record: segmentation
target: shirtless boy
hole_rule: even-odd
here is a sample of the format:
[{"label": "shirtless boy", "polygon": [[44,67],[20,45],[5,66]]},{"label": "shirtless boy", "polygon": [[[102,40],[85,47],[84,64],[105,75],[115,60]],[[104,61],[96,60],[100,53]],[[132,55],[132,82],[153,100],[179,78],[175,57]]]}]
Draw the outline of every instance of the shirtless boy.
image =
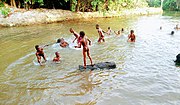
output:
[{"label": "shirtless boy", "polygon": [[180,28],[178,25],[178,23],[174,29],[179,30]]},{"label": "shirtless boy", "polygon": [[44,60],[47,61],[43,51],[43,48],[42,47],[38,47],[40,46],[38,45],[35,46],[36,52],[36,56],[39,64],[42,65],[41,61],[41,57],[43,57]]},{"label": "shirtless boy", "polygon": [[80,33],[81,41],[80,39],[80,43],[77,47],[76,45],[76,48],[81,48],[81,44],[83,47],[83,55],[84,67],[86,70],[86,53],[89,58],[91,63],[91,65],[93,65],[91,56],[90,55],[90,50],[88,46],[88,41],[90,46],[91,44],[91,40],[89,40],[86,36],[85,38],[85,34],[84,31],[81,31]]},{"label": "shirtless boy", "polygon": [[60,61],[60,56],[58,52],[55,52],[56,57],[54,57],[53,61],[56,62]]},{"label": "shirtless boy", "polygon": [[131,30],[129,35],[128,36],[128,41],[131,42],[135,42],[136,38],[135,33],[134,35],[134,30]]},{"label": "shirtless boy", "polygon": [[99,36],[98,42],[101,42],[101,39],[104,43],[105,42],[103,30],[100,28],[98,24],[96,24],[96,28],[98,32]]},{"label": "shirtless boy", "polygon": [[110,27],[108,27],[108,29],[106,33],[109,35],[113,32],[112,31]]},{"label": "shirtless boy", "polygon": [[71,28],[70,28],[69,32],[70,30],[71,34],[72,32],[75,37],[75,39],[73,40],[73,44],[76,39],[78,44],[79,42],[79,34],[76,32]]}]

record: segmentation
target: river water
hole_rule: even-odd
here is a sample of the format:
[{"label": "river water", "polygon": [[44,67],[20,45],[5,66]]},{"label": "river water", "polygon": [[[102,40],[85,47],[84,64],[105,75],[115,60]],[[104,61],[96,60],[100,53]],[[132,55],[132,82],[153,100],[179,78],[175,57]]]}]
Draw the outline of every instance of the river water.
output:
[{"label": "river water", "polygon": [[[1,28],[0,31],[0,43],[1,47],[0,54],[0,104],[2,105],[6,104],[11,105],[15,104],[24,105],[32,104],[39,105],[80,105],[84,104],[91,105],[169,105],[180,105],[180,67],[176,66],[173,61],[178,53],[180,53],[180,32],[173,29],[176,24],[180,23],[180,13],[168,13],[163,15],[143,16],[136,16],[116,18],[103,18],[87,19],[50,24],[36,25],[23,27]],[[103,70],[85,71],[81,72],[78,70],[78,66],[83,64],[81,49],[76,49],[71,46],[73,46],[72,41],[74,37],[69,31],[70,26],[78,32],[82,30],[86,32],[86,35],[94,42],[90,48],[91,55],[94,63],[109,61],[114,61],[117,65],[117,69],[107,70]],[[42,45],[54,43],[57,39],[62,37],[70,43],[70,48],[61,48],[55,44],[43,48],[48,60],[44,66],[39,66],[36,59],[34,46],[37,44]],[[118,30],[124,27],[125,31],[122,36],[109,35],[105,37],[106,43],[97,44],[98,34],[94,24],[98,23],[103,30],[107,30],[107,27],[111,27],[112,30]],[[136,43],[127,43],[127,36],[132,28],[135,32],[136,38]],[[61,63],[53,63],[52,60],[56,51],[60,52],[61,58]],[[170,35],[171,31],[175,31],[175,35]],[[162,25],[162,30],[158,29]],[[88,58],[86,62],[90,63]]]}]

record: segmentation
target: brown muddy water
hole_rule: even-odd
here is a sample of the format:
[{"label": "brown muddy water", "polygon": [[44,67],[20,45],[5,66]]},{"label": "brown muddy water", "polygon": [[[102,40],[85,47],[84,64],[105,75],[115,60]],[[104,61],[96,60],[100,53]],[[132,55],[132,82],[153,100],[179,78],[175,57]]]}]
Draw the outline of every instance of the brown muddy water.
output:
[{"label": "brown muddy water", "polygon": [[[178,31],[173,29],[176,24],[180,24],[180,15],[172,13],[168,13],[163,15],[123,17],[119,18],[100,18],[72,21],[50,24],[36,25],[23,27],[1,28],[0,31],[0,43],[1,47],[0,54],[0,105],[6,105],[28,105],[32,104],[39,105],[89,105],[171,105],[180,105],[180,67],[176,66],[173,61],[178,53],[180,53],[180,30]],[[73,48],[72,40],[75,38],[69,31],[70,26],[78,32],[82,30],[85,31],[86,35],[93,41],[93,45],[90,48],[92,58],[95,63],[107,61],[114,61],[117,65],[117,69],[107,70],[95,70],[91,72],[87,71],[80,72],[77,66],[83,64],[81,49],[77,49]],[[42,45],[53,43],[59,38],[62,37],[70,43],[70,48],[61,48],[55,44],[43,48],[48,60],[45,66],[39,66],[36,59],[34,46],[37,44]],[[124,27],[125,31],[122,36],[117,36],[113,34],[105,37],[106,43],[97,44],[98,34],[94,25],[98,23],[103,30],[107,30],[107,27],[111,27],[112,30],[118,30]],[[127,36],[132,28],[133,29],[137,38],[136,43],[127,43]],[[59,52],[62,58],[60,63],[53,63],[52,60],[56,51]],[[175,35],[170,35],[171,31],[175,31]],[[158,29],[162,25],[162,30]],[[86,62],[90,63],[88,58]]]}]

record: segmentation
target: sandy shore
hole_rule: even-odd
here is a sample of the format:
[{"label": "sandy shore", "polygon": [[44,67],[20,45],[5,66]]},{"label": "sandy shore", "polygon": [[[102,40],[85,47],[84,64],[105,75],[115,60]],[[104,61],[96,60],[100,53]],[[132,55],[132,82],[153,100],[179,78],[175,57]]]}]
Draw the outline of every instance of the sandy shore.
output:
[{"label": "sandy shore", "polygon": [[6,27],[13,26],[23,26],[36,24],[51,23],[63,21],[76,19],[85,18],[89,18],[106,17],[116,17],[134,15],[149,15],[158,14],[162,13],[162,10],[159,8],[137,8],[139,9],[123,10],[119,12],[114,11],[102,12],[73,12],[65,10],[44,9],[36,9],[27,11],[19,9],[14,9],[8,17],[3,17],[3,15],[0,15],[0,26],[8,26]]}]

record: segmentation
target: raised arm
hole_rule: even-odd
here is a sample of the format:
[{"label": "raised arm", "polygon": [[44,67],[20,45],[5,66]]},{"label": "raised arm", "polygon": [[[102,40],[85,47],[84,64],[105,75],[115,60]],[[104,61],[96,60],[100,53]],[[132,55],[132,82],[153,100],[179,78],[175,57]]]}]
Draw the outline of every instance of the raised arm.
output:
[{"label": "raised arm", "polygon": [[42,48],[49,46],[51,44],[48,44],[41,47]]},{"label": "raised arm", "polygon": [[103,33],[107,33],[103,30],[102,31]]},{"label": "raised arm", "polygon": [[117,36],[118,34],[118,32],[117,34],[115,30],[114,32]]},{"label": "raised arm", "polygon": [[73,41],[74,44],[74,41],[78,39],[79,35],[75,32],[73,32],[73,33],[75,37],[75,39]]},{"label": "raised arm", "polygon": [[77,38],[76,37],[73,41],[73,44],[74,42]]},{"label": "raised arm", "polygon": [[53,42],[48,44],[47,44],[41,47],[42,48],[52,45],[57,42]]}]

